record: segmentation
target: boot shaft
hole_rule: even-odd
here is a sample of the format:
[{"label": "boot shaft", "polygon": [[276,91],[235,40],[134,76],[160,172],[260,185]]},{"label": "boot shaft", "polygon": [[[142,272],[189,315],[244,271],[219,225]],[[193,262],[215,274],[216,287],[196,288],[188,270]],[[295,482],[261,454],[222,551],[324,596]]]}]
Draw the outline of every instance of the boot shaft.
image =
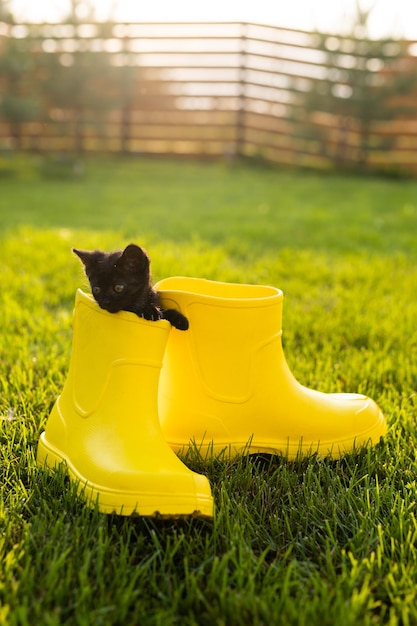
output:
[{"label": "boot shaft", "polygon": [[141,369],[146,377],[146,389],[152,384],[153,392],[157,390],[159,374],[170,329],[169,323],[165,321],[151,322],[139,318],[135,314],[122,311],[116,314],[111,314],[101,309],[90,296],[78,290],[75,303],[73,327],[73,344],[68,375],[62,395],[70,394],[75,408],[81,417],[87,417],[97,411],[99,405],[117,369],[117,395],[121,398],[136,391],[138,405],[141,405],[141,374],[137,369]]},{"label": "boot shaft", "polygon": [[191,387],[202,385],[206,394],[216,400],[234,403],[246,402],[253,392],[254,377],[252,369],[257,367],[257,360],[262,349],[271,342],[280,341],[282,325],[282,309],[283,293],[274,287],[220,283],[201,279],[186,278],[169,278],[160,282],[157,287],[164,307],[179,309],[191,321],[188,333],[172,333],[167,348],[164,364],[175,358],[175,366],[169,368],[171,381],[163,381],[171,386]]}]

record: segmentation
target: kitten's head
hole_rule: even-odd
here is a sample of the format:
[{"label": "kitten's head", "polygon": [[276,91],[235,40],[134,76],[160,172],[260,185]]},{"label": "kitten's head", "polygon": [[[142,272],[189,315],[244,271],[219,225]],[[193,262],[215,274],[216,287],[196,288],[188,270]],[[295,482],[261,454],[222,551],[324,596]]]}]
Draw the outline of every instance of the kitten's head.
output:
[{"label": "kitten's head", "polygon": [[101,308],[113,313],[123,310],[132,310],[136,305],[144,303],[148,295],[151,282],[150,269],[150,260],[145,250],[134,244],[130,244],[123,250],[111,252],[93,251],[86,251],[73,248],[73,252],[80,258],[84,266],[85,272],[89,280],[93,296]]}]

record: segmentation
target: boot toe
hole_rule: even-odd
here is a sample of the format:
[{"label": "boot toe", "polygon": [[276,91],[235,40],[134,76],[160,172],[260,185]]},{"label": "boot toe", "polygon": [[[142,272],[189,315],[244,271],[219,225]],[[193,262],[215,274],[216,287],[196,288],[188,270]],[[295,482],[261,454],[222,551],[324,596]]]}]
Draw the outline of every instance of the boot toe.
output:
[{"label": "boot toe", "polygon": [[346,415],[351,419],[343,419],[346,423],[346,427],[345,435],[338,444],[341,453],[352,452],[353,449],[358,449],[362,447],[375,445],[387,433],[387,424],[384,416],[381,410],[374,400],[362,394],[347,394],[330,394],[331,397],[343,402],[345,406]]},{"label": "boot toe", "polygon": [[[170,463],[162,463],[159,469],[146,464],[141,470],[140,463],[128,466],[118,461],[117,465],[100,462],[95,465],[89,463],[89,468],[81,474],[73,471],[83,487],[83,494],[90,503],[96,503],[101,512],[128,515],[134,513],[144,516],[178,517],[199,515],[213,518],[213,502],[209,481],[205,476],[196,474],[186,467],[169,449],[168,457],[174,456]],[[159,450],[159,456],[163,458],[165,450]]]}]

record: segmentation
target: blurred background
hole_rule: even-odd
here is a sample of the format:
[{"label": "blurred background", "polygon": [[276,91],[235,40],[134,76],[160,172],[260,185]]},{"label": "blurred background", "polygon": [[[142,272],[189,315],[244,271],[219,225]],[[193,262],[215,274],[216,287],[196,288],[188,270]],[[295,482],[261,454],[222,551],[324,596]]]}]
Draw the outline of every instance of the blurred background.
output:
[{"label": "blurred background", "polygon": [[417,4],[414,0],[378,1],[294,0],[290,3],[267,0],[252,2],[152,2],[151,6],[120,0],[60,0],[50,1],[0,0],[0,158],[22,151],[41,153],[57,161],[77,160],[82,153],[188,156],[199,158],[248,159],[300,167],[377,172],[394,175],[417,174]]}]

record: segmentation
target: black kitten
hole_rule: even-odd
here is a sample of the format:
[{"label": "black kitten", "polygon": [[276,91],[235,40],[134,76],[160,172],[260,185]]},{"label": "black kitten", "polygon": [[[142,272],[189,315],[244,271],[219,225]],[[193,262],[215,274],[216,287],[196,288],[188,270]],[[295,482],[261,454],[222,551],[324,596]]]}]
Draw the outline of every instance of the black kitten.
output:
[{"label": "black kitten", "polygon": [[73,252],[79,257],[84,265],[85,273],[89,280],[93,296],[101,308],[113,313],[123,310],[132,312],[148,320],[166,319],[176,328],[180,330],[187,330],[189,326],[188,319],[179,311],[172,309],[165,310],[161,308],[159,294],[152,285],[150,270],[150,260],[145,250],[134,244],[130,244],[123,250],[111,252],[93,251],[85,251],[73,248]]}]

